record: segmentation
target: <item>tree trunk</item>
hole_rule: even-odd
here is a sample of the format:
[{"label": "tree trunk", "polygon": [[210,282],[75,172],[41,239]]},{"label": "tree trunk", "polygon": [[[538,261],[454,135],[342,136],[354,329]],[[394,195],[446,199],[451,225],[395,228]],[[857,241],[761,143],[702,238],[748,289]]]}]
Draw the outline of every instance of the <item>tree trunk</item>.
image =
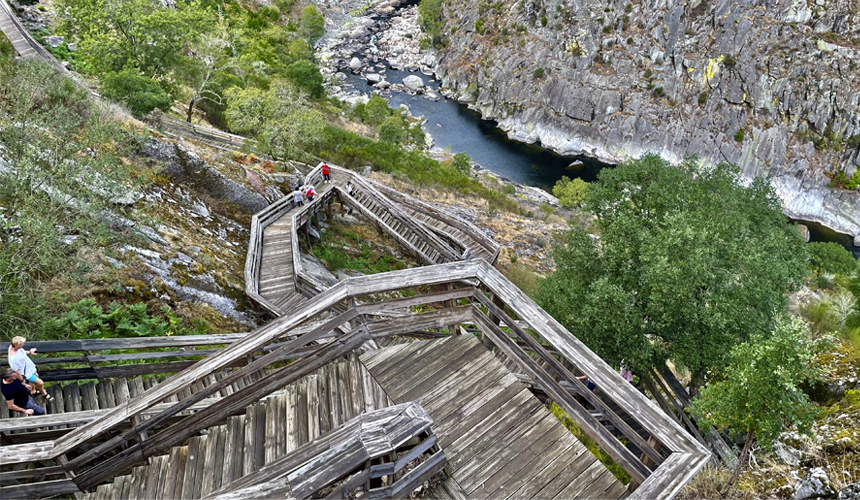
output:
[{"label": "tree trunk", "polygon": [[187,123],[191,123],[192,118],[192,114],[195,101],[193,97],[190,101],[187,114]]},{"label": "tree trunk", "polygon": [[746,462],[748,457],[749,451],[754,440],[754,432],[750,430],[747,435],[745,443],[740,457],[731,477],[721,491],[721,495],[726,495],[738,477],[741,469]]}]

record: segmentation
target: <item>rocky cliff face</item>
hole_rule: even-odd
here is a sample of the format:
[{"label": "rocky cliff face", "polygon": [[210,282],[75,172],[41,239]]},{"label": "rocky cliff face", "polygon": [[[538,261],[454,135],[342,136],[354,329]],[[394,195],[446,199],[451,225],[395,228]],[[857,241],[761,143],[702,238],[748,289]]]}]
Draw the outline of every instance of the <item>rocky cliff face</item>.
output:
[{"label": "rocky cliff face", "polygon": [[860,193],[829,189],[828,173],[843,169],[850,177],[860,164],[860,26],[860,0],[692,0],[686,3],[669,0],[504,0],[447,0],[443,5],[445,48],[439,51],[434,70],[446,89],[472,104],[488,119],[494,119],[515,139],[540,143],[564,154],[586,154],[608,162],[618,162],[652,152],[677,162],[687,153],[697,153],[707,162],[731,161],[741,166],[744,176],[770,176],[789,216],[814,221],[841,232],[860,236]]}]

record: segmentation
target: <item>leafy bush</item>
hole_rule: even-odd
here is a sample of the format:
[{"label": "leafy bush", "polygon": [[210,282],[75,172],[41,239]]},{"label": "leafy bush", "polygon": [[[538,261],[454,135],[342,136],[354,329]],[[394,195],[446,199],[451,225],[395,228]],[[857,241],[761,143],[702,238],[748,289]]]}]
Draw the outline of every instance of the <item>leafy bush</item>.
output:
[{"label": "leafy bush", "polygon": [[48,321],[47,328],[51,333],[53,338],[84,339],[91,338],[132,337],[145,337],[202,333],[207,332],[196,330],[183,319],[176,316],[168,306],[161,306],[160,315],[152,315],[147,312],[147,304],[141,303],[122,306],[113,301],[106,311],[92,299],[84,299],[71,306],[67,312]]},{"label": "leafy bush", "polygon": [[745,130],[742,128],[738,130],[734,136],[734,140],[737,142],[742,142],[744,139],[745,134]]},{"label": "leafy bush", "polygon": [[471,171],[471,161],[470,156],[466,153],[461,152],[454,155],[451,161],[451,167],[461,174],[465,175],[469,175]]},{"label": "leafy bush", "polygon": [[299,88],[306,90],[312,98],[320,98],[324,95],[323,78],[316,64],[306,59],[302,59],[291,64],[285,68],[285,74],[286,78]]},{"label": "leafy bush", "polygon": [[484,20],[482,18],[478,18],[475,22],[475,31],[478,33],[483,35],[485,32]]},{"label": "leafy bush", "polygon": [[[516,286],[521,290],[528,295],[532,294],[536,288],[537,284],[537,280],[535,274],[529,268],[522,264],[518,264],[513,260],[507,272],[505,273],[507,278]],[[516,254],[512,254],[514,257]]]},{"label": "leafy bush", "polygon": [[553,195],[557,197],[561,205],[569,208],[578,207],[585,199],[588,193],[589,184],[579,178],[572,180],[565,175],[553,186]]},{"label": "leafy bush", "polygon": [[724,66],[728,68],[732,68],[736,65],[736,61],[732,55],[727,53],[724,57],[723,62]]},{"label": "leafy bush", "polygon": [[404,139],[403,126],[403,119],[398,115],[387,117],[379,127],[379,139],[384,142],[397,145]]},{"label": "leafy bush", "polygon": [[507,183],[502,186],[501,191],[503,193],[507,195],[512,195],[516,194],[516,188],[513,184]]},{"label": "leafy bush", "polygon": [[850,275],[857,267],[857,262],[851,253],[839,244],[835,242],[812,242],[808,244],[810,257],[810,266],[820,273],[824,272],[829,273]]},{"label": "leafy bush", "polygon": [[708,92],[703,92],[699,94],[698,98],[698,102],[700,105],[704,105],[707,101],[709,96]]},{"label": "leafy bush", "polygon": [[103,76],[100,89],[103,96],[115,101],[124,103],[135,117],[141,118],[156,108],[166,112],[171,106],[173,101],[168,94],[158,83],[134,70],[129,69],[116,73],[111,73]]},{"label": "leafy bush", "polygon": [[545,15],[543,16],[542,17],[540,21],[542,27],[546,27],[548,23],[548,19],[546,15]]},{"label": "leafy bush", "polygon": [[535,69],[533,73],[533,77],[536,79],[543,79],[545,75],[545,71],[544,68],[540,67],[536,69]]}]

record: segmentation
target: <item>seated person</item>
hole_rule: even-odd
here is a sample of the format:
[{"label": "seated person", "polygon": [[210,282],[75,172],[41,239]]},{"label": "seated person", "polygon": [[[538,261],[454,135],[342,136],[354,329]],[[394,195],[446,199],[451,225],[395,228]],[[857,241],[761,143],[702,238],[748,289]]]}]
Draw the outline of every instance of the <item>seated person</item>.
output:
[{"label": "seated person", "polygon": [[24,413],[26,416],[35,415],[41,415],[45,414],[45,409],[35,403],[30,395],[30,388],[24,383],[20,374],[16,370],[8,369],[4,374],[0,388],[6,400],[7,407],[12,410]]}]

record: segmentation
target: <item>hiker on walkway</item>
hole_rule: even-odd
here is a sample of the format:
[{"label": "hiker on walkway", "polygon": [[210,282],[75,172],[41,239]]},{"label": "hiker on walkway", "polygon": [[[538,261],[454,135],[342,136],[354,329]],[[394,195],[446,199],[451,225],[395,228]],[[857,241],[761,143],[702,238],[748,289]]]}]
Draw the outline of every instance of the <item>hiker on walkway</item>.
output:
[{"label": "hiker on walkway", "polygon": [[313,188],[313,186],[308,186],[306,193],[308,201],[308,202],[312,202],[316,194]]},{"label": "hiker on walkway", "polygon": [[295,206],[302,206],[304,197],[302,191],[301,191],[297,189],[297,190],[293,192]]},{"label": "hiker on walkway", "polygon": [[324,162],[321,168],[323,177],[326,183],[330,181],[330,179],[329,166],[325,163]]},{"label": "hiker on walkway", "polygon": [[22,412],[27,416],[34,415],[42,415],[46,413],[44,408],[36,404],[31,397],[29,386],[23,383],[21,376],[16,370],[10,368],[5,371],[0,387],[3,395],[6,400],[7,409]]},{"label": "hiker on walkway", "polygon": [[36,352],[36,347],[27,351],[23,349],[26,339],[20,335],[12,338],[8,353],[9,358],[8,360],[10,367],[20,373],[25,382],[32,384],[34,391],[30,391],[33,395],[37,391],[41,393],[48,401],[53,401],[53,397],[48,395],[44,388],[44,382],[39,378],[34,362],[27,356]]}]

